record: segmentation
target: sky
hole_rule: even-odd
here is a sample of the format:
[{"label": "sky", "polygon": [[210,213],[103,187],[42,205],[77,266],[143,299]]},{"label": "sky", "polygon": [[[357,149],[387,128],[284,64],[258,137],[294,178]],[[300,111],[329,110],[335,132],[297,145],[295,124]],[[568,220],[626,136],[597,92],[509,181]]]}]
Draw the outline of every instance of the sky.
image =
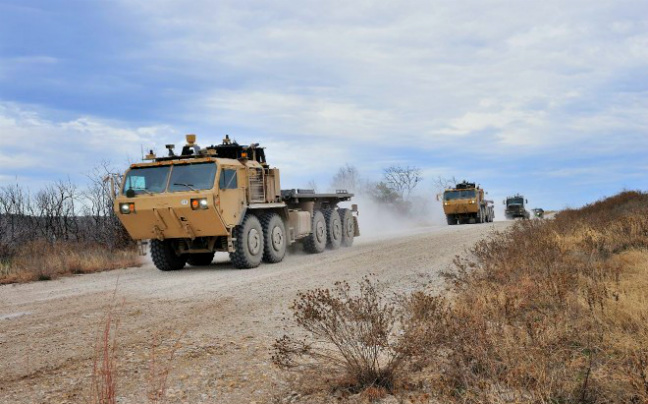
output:
[{"label": "sky", "polygon": [[162,154],[166,143],[183,144],[185,133],[197,133],[199,145],[216,144],[227,134],[242,144],[260,142],[271,165],[281,168],[283,188],[306,187],[312,180],[325,190],[340,167],[350,163],[368,180],[380,181],[383,169],[392,166],[416,166],[424,177],[416,192],[433,198],[435,177],[477,181],[496,201],[518,192],[525,195],[532,206],[548,209],[574,208],[626,189],[648,190],[648,1],[644,0],[574,0],[358,1],[102,0],[0,0],[0,186],[18,183],[35,190],[54,180],[67,179],[81,184],[93,168],[105,161],[121,171],[141,159],[142,151],[152,149]]}]

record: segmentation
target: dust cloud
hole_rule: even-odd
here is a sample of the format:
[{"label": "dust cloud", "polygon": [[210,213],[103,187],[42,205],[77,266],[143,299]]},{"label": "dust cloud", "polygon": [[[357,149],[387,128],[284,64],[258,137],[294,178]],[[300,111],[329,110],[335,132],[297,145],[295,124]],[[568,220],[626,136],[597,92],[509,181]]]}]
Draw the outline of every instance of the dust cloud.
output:
[{"label": "dust cloud", "polygon": [[427,227],[446,225],[445,218],[441,205],[433,198],[412,198],[406,206],[395,204],[378,203],[369,197],[361,195],[353,198],[352,202],[340,204],[340,207],[349,208],[351,203],[357,204],[359,213],[358,217],[361,239],[368,238],[376,239],[388,237],[394,233],[400,233]]}]

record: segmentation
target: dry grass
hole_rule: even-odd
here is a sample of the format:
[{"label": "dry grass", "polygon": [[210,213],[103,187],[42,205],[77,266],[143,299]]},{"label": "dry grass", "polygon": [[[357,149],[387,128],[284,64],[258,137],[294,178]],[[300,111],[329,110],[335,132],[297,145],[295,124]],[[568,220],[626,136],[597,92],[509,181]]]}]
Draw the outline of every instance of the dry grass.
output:
[{"label": "dry grass", "polygon": [[[346,284],[341,291],[317,290],[301,294],[292,308],[296,322],[307,334],[302,341],[286,336],[275,343],[275,364],[305,373],[309,389],[314,390],[317,373],[308,369],[319,369],[320,374],[333,373],[333,387],[353,387],[368,402],[382,399],[382,393],[421,394],[422,402],[471,403],[648,403],[648,194],[626,192],[579,209],[559,212],[553,220],[519,221],[506,232],[496,234],[476,245],[468,258],[455,258],[456,271],[447,275],[454,293],[451,303],[421,292],[389,301],[369,282],[361,286],[359,295],[351,295]],[[320,391],[331,391],[331,381],[325,383],[319,379]],[[369,352],[360,359],[353,352]]]},{"label": "dry grass", "polygon": [[[122,338],[119,332],[122,321],[122,314],[127,301],[117,299],[117,285],[111,300],[99,325],[95,342],[91,378],[91,383],[89,391],[90,397],[88,401],[93,404],[115,404],[119,401],[117,395],[120,385],[120,363],[125,359],[120,344]],[[180,341],[187,330],[180,332],[175,338],[163,338],[163,334],[155,333],[150,347],[148,358],[148,371],[146,375],[146,402],[153,404],[161,404],[167,401],[168,378],[171,372],[177,351],[181,346]]]},{"label": "dry grass", "polygon": [[111,251],[100,245],[68,242],[61,242],[49,243],[42,240],[38,240],[22,245],[10,260],[0,263],[0,284],[27,282],[38,280],[49,280],[60,276],[104,271],[141,265],[136,249],[115,250]]},{"label": "dry grass", "polygon": [[445,394],[462,402],[501,402],[511,400],[526,402],[594,403],[605,402],[644,403],[648,401],[648,232],[648,195],[635,192],[626,192],[580,209],[560,212],[555,220],[518,222],[511,230],[479,243],[474,250],[474,258],[467,260],[457,259],[458,274],[452,277],[457,293],[447,343],[450,348],[444,379],[438,386]]}]

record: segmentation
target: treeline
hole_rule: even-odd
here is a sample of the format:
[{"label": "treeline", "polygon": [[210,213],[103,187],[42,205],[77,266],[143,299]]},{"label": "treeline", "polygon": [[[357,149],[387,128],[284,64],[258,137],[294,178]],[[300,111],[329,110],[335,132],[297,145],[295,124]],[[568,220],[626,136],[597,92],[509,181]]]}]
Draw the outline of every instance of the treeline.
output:
[{"label": "treeline", "polygon": [[35,193],[19,183],[0,186],[0,259],[8,260],[15,256],[21,248],[36,241],[50,244],[67,243],[100,245],[109,251],[126,248],[133,245],[127,233],[113,212],[113,194],[110,182],[105,180],[111,173],[107,164],[102,164],[89,175],[90,183],[86,188],[80,188],[69,181],[58,181],[50,184]]},{"label": "treeline", "polygon": [[413,192],[416,188],[423,180],[421,169],[415,166],[391,166],[382,170],[382,178],[378,181],[373,181],[362,178],[359,173],[356,167],[347,164],[340,168],[333,178],[331,185],[333,189],[344,189],[367,197],[379,205],[384,205],[395,208],[399,212],[407,214],[411,213],[413,202]]}]

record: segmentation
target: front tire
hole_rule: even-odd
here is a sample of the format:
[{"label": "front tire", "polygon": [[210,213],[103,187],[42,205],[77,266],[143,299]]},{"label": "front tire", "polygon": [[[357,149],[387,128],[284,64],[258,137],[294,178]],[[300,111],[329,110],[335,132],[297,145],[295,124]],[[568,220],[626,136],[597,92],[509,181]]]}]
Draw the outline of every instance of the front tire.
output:
[{"label": "front tire", "polygon": [[230,258],[233,265],[239,269],[246,269],[258,267],[261,262],[264,250],[264,243],[263,230],[259,220],[254,214],[247,214],[242,223],[234,229],[234,243],[235,251],[230,253]]},{"label": "front tire", "polygon": [[263,231],[264,241],[263,261],[269,263],[276,263],[282,261],[285,256],[287,244],[285,225],[282,218],[277,213],[268,213],[261,218],[261,223]]},{"label": "front tire", "polygon": [[313,213],[311,231],[311,233],[305,238],[303,243],[305,251],[309,253],[320,253],[324,251],[327,241],[327,233],[325,217],[321,211],[315,210]]},{"label": "front tire", "polygon": [[162,271],[173,271],[182,269],[185,265],[188,259],[187,255],[177,255],[172,245],[172,240],[161,240],[153,239],[150,245],[151,257],[156,267]]},{"label": "front tire", "polygon": [[457,219],[456,219],[452,216],[447,216],[447,224],[450,225],[456,225],[457,223]]}]

